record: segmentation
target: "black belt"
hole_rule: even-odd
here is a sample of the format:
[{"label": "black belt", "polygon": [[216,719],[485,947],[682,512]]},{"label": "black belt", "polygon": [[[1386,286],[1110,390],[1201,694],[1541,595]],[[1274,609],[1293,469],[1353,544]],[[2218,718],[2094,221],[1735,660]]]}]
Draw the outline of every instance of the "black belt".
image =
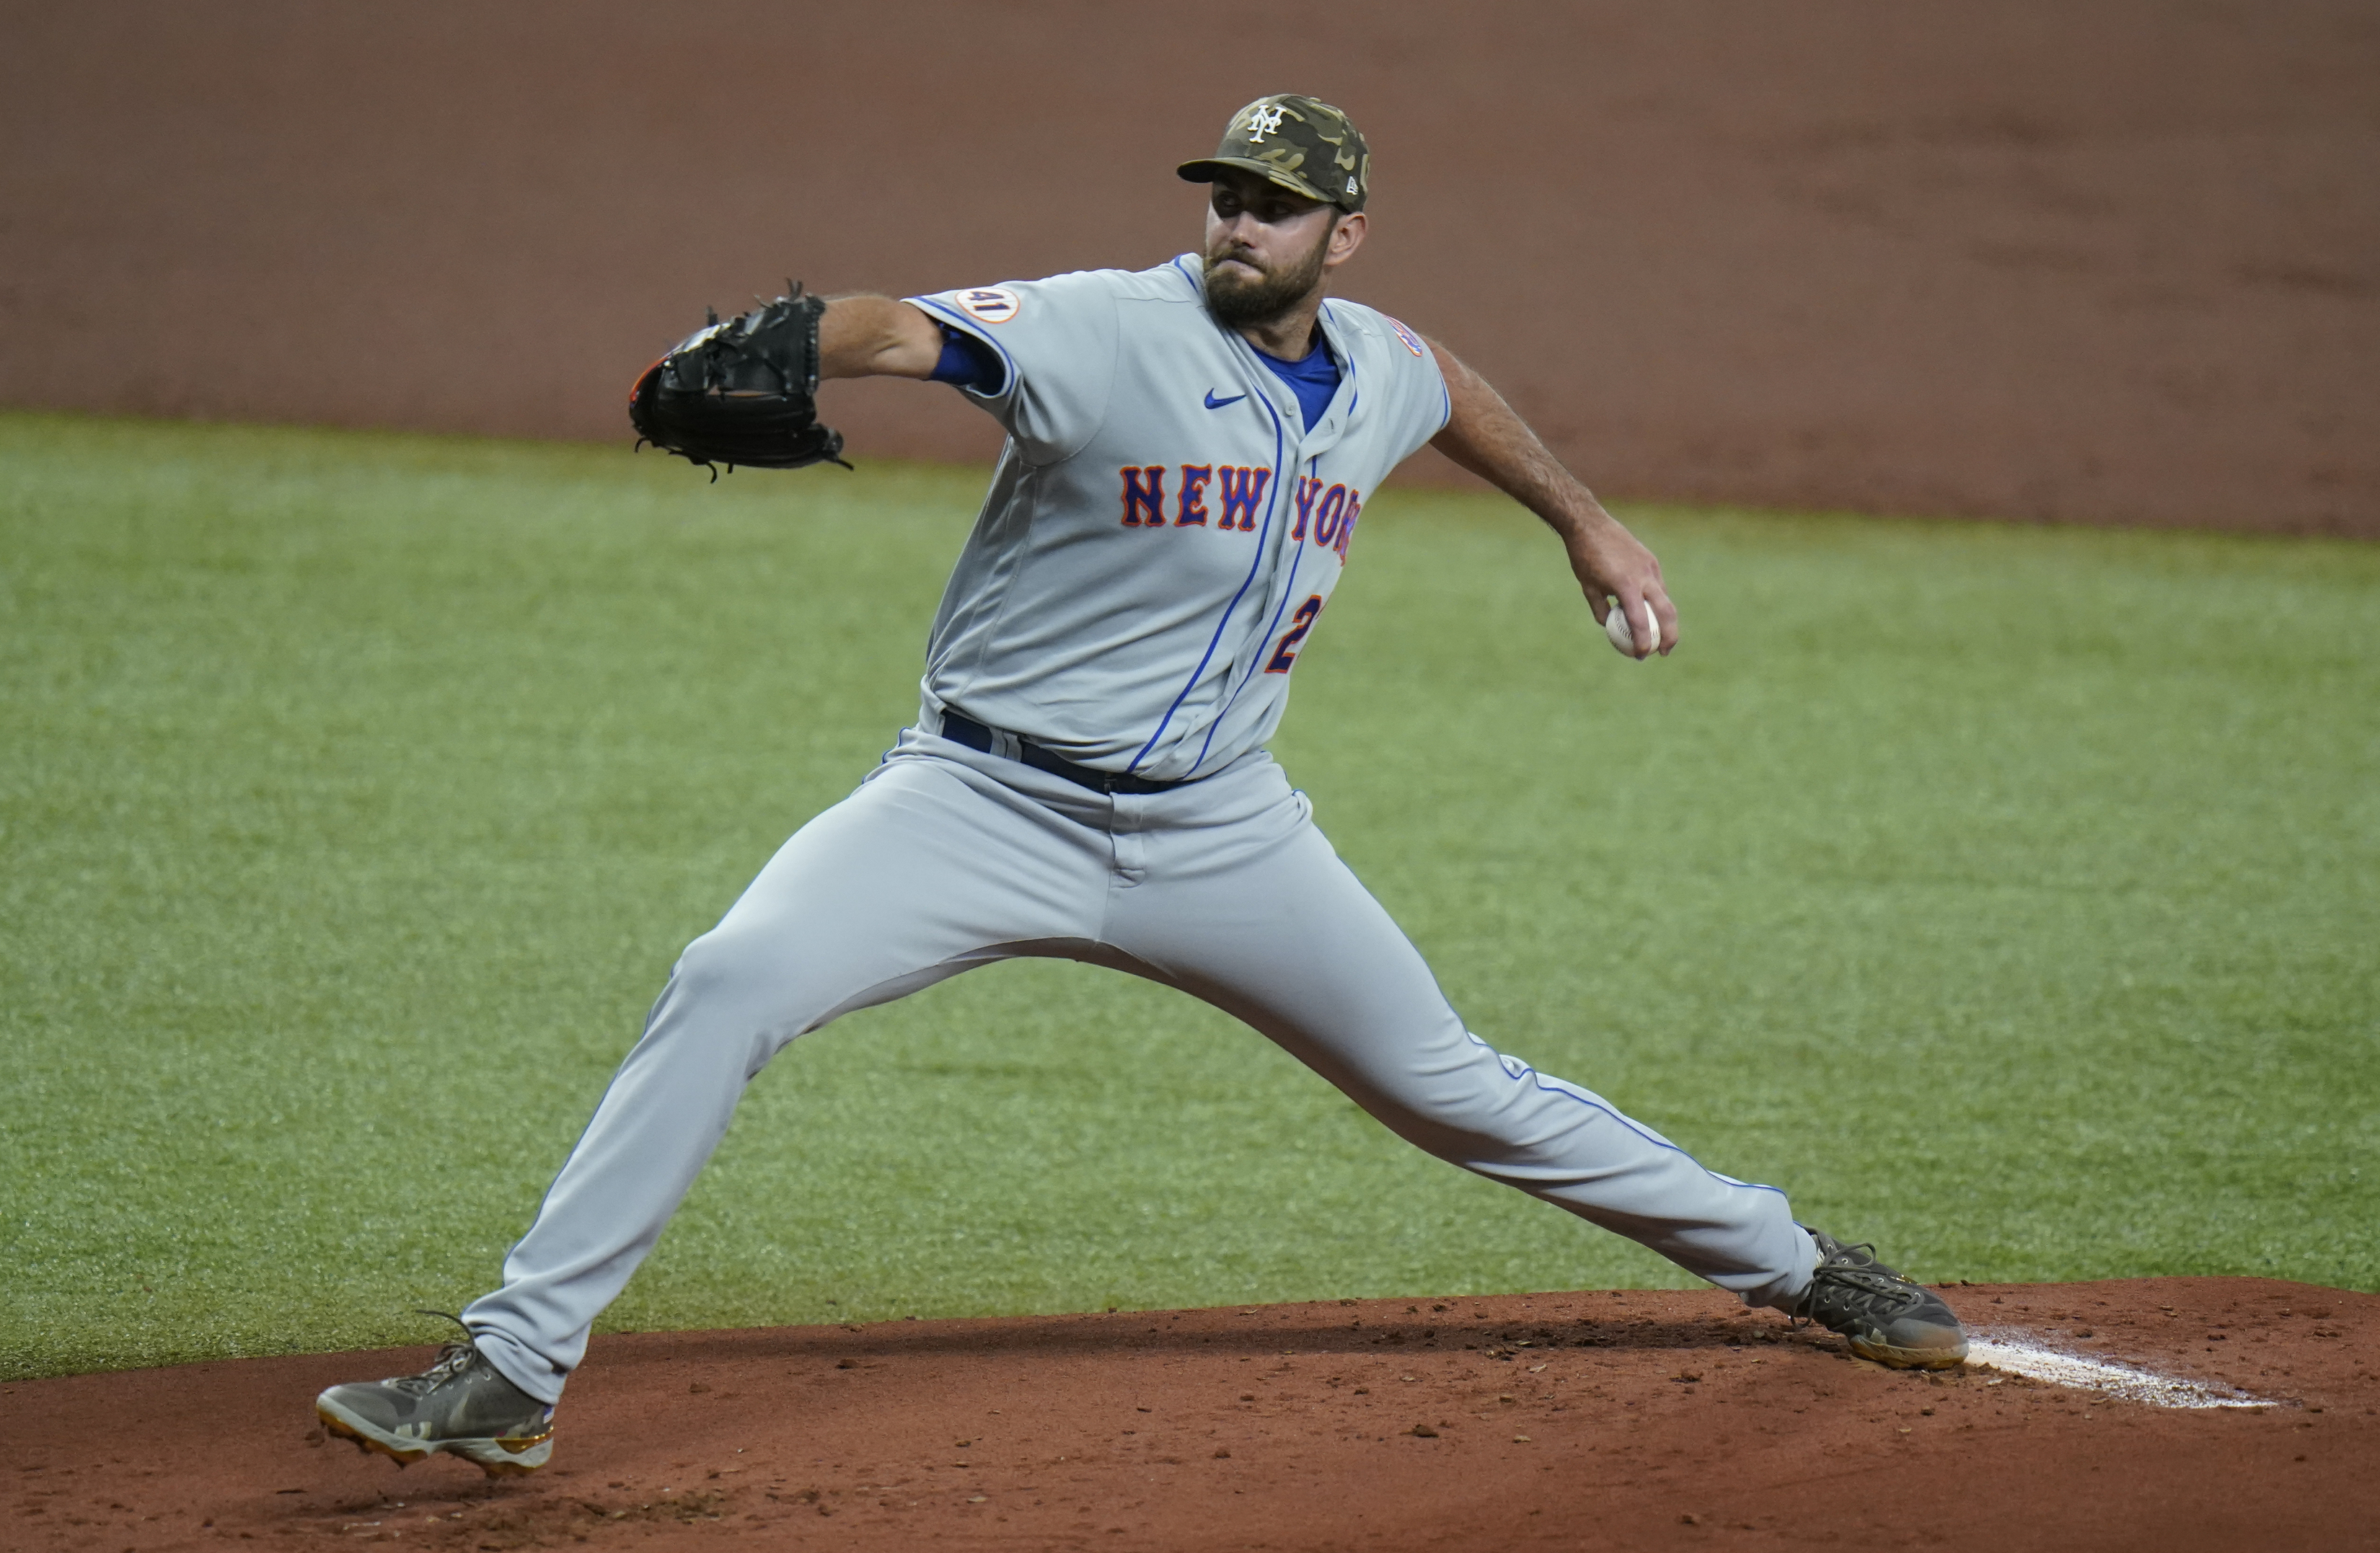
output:
[{"label": "black belt", "polygon": [[[1130,774],[1111,772],[1076,764],[1013,734],[1023,763],[1086,788],[1109,794],[1148,795],[1169,791],[1188,784],[1188,781],[1158,781]],[[943,710],[941,736],[983,753],[993,754],[995,731],[954,710]]]}]

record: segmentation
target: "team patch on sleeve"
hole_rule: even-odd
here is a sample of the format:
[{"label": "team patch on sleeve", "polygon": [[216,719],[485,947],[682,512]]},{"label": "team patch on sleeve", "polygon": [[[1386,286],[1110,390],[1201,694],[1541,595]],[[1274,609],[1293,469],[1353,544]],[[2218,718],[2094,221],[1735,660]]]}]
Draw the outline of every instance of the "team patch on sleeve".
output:
[{"label": "team patch on sleeve", "polygon": [[1427,358],[1427,351],[1424,344],[1416,334],[1395,319],[1390,317],[1387,321],[1398,338],[1415,358]]},{"label": "team patch on sleeve", "polygon": [[953,292],[950,294],[954,304],[970,317],[988,324],[1002,323],[1014,317],[1020,309],[1021,300],[1016,292],[1004,287],[988,287]]}]

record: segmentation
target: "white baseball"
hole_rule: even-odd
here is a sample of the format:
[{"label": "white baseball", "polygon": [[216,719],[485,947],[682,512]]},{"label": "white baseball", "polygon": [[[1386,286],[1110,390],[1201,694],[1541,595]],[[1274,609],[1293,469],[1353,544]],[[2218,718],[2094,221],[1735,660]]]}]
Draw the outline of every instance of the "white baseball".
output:
[{"label": "white baseball", "polygon": [[[1636,656],[1634,640],[1626,607],[1615,602],[1609,610],[1605,622],[1606,634],[1617,651],[1633,659]],[[1648,611],[1652,638],[1651,650],[1658,650],[1659,643],[1659,630],[1658,616],[1651,616]]]}]

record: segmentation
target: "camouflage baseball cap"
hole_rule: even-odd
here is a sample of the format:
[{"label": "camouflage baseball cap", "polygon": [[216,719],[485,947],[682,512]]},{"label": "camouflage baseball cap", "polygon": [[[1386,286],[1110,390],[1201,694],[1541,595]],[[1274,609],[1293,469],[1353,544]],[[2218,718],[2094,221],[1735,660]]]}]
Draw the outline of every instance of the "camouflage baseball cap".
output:
[{"label": "camouflage baseball cap", "polygon": [[1212,183],[1220,168],[1234,167],[1252,172],[1305,197],[1353,212],[1363,209],[1369,191],[1368,147],[1342,110],[1302,94],[1275,94],[1257,99],[1234,114],[1214,156],[1182,164],[1177,174],[1187,182]]}]

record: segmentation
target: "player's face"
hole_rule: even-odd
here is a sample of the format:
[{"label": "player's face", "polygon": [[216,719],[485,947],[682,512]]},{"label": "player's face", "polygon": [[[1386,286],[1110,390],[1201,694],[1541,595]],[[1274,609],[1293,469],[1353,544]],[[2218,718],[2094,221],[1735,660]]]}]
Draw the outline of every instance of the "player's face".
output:
[{"label": "player's face", "polygon": [[1325,272],[1354,249],[1361,217],[1342,217],[1340,212],[1251,174],[1227,169],[1214,182],[1205,223],[1205,271],[1209,306],[1227,326],[1246,327],[1270,322],[1307,298],[1319,287]]}]

